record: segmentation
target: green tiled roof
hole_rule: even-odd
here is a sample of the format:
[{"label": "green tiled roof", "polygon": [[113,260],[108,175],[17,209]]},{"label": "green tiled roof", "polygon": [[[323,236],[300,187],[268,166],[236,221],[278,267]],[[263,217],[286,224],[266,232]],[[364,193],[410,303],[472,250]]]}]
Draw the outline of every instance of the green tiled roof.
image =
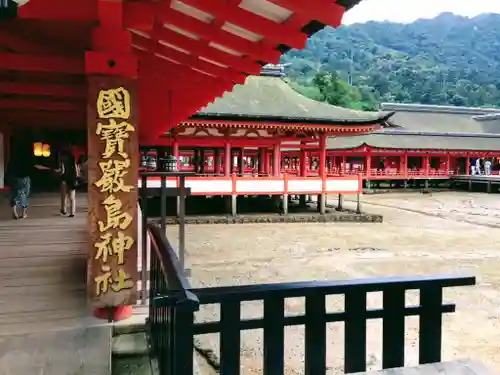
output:
[{"label": "green tiled roof", "polygon": [[455,150],[495,151],[500,150],[500,137],[475,136],[442,135],[406,134],[402,133],[380,132],[365,135],[344,137],[332,137],[328,138],[327,145],[327,149],[346,149],[357,148],[361,146],[366,145],[376,148],[392,149]]},{"label": "green tiled roof", "polygon": [[388,111],[368,112],[348,109],[309,99],[293,90],[285,81],[278,77],[256,76],[250,76],[244,85],[238,85],[230,92],[217,99],[197,113],[193,118],[201,119],[206,118],[216,118],[230,120],[252,119],[264,121],[291,122],[316,123],[338,125],[350,125],[374,123],[385,123],[393,113]]},{"label": "green tiled roof", "polygon": [[328,149],[350,149],[366,145],[377,148],[394,149],[421,149],[450,150],[500,151],[500,110],[492,108],[471,108],[440,106],[401,104],[385,104],[381,107],[386,110],[396,111],[389,121],[393,124],[402,127],[397,130],[384,130],[365,135],[334,138],[328,138]]}]

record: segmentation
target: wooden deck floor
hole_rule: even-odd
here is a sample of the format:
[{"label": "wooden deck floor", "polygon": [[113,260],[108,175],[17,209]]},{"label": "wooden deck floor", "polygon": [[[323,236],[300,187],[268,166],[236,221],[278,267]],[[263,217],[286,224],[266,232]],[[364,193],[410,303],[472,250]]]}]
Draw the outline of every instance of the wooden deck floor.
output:
[{"label": "wooden deck floor", "polygon": [[79,196],[76,218],[63,217],[59,215],[58,194],[47,194],[32,197],[30,204],[29,218],[24,220],[12,220],[7,202],[1,202],[0,219],[0,335],[20,335],[64,328],[82,327],[87,325],[89,316],[86,301],[85,292],[87,229],[86,195]]}]

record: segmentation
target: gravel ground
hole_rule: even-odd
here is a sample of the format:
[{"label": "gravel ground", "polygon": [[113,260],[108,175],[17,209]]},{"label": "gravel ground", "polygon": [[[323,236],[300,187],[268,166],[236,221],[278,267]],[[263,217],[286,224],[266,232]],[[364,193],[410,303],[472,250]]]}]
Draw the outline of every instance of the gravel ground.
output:
[{"label": "gravel ground", "polygon": [[[496,355],[500,333],[500,271],[499,229],[500,225],[500,201],[497,195],[454,193],[429,194],[396,194],[363,196],[365,211],[384,215],[384,224],[331,223],[323,224],[283,224],[197,225],[189,226],[187,232],[188,255],[187,260],[193,271],[192,283],[196,286],[212,286],[310,280],[346,279],[366,277],[405,275],[435,275],[458,272],[475,275],[478,279],[478,286],[449,289],[445,294],[445,301],[457,303],[457,313],[445,316],[444,331],[444,360],[468,357],[481,361],[495,370],[500,370],[500,357]],[[242,333],[242,374],[261,373],[262,335],[259,330]],[[303,374],[303,329],[298,326],[286,329],[286,374]],[[343,324],[330,324],[328,334],[327,366],[330,374],[342,373]],[[374,321],[369,323],[367,361],[369,369],[380,369],[381,323]],[[418,319],[407,318],[407,364],[416,364],[418,354],[417,349]],[[244,303],[242,316],[259,316],[263,313],[261,303]],[[304,310],[303,299],[290,299],[286,301],[287,313],[298,313]],[[202,345],[217,352],[218,338],[208,335],[199,338]],[[218,317],[217,309],[208,306],[199,313],[198,319],[212,320]],[[328,299],[328,311],[341,310],[343,301],[338,297]],[[378,294],[369,294],[369,307],[380,306],[381,300]],[[355,203],[346,202],[347,208]],[[411,294],[408,300],[416,300]]]}]

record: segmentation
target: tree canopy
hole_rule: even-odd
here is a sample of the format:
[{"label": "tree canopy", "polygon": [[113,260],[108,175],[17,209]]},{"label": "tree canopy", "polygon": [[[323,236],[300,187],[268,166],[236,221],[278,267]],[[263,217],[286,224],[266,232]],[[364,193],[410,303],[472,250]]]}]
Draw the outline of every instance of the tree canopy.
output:
[{"label": "tree canopy", "polygon": [[371,22],[341,27],[337,29],[327,28],[314,35],[309,41],[306,49],[299,51],[293,50],[282,57],[282,62],[291,64],[288,73],[292,86],[303,94],[314,99],[325,100],[332,104],[356,108],[373,109],[381,102],[393,102],[469,106],[500,106],[500,14],[485,14],[470,18],[444,13],[433,19],[422,19],[409,24],[386,22]]}]

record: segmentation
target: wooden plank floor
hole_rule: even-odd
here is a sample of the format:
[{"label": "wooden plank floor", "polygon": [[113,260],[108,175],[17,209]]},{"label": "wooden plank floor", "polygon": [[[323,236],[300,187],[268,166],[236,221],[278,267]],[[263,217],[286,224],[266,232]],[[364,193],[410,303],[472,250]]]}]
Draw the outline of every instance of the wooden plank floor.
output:
[{"label": "wooden plank floor", "polygon": [[84,327],[88,325],[89,314],[86,302],[85,291],[87,236],[87,224],[86,195],[78,196],[77,213],[75,218],[59,216],[58,194],[33,195],[30,204],[29,217],[24,220],[14,220],[10,218],[10,211],[6,201],[2,202],[0,213],[0,335],[20,335],[64,328]]}]

